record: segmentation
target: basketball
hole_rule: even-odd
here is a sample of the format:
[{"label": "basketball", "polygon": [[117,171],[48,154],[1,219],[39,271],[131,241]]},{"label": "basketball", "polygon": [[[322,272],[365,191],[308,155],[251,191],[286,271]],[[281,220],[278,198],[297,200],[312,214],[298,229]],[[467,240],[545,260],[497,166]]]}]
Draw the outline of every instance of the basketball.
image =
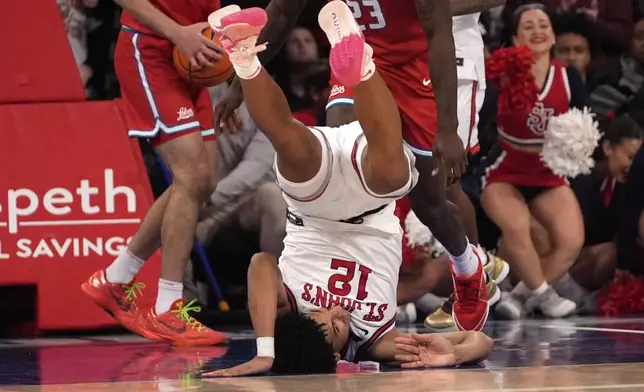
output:
[{"label": "basketball", "polygon": [[[189,59],[186,55],[182,53],[175,47],[173,51],[173,61],[178,73],[192,84],[208,87],[214,86],[224,82],[233,74],[234,70],[226,52],[221,52],[222,58],[219,60],[211,60],[212,67],[205,67],[197,69],[191,66]],[[220,45],[220,40],[210,28],[207,28],[202,31],[202,35],[219,45]]]}]

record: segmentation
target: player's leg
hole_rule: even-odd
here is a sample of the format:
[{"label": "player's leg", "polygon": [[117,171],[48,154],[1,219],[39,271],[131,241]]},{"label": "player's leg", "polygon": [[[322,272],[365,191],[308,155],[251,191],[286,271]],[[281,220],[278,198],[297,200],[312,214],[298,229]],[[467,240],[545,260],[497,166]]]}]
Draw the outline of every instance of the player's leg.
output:
[{"label": "player's leg", "polygon": [[222,36],[222,43],[229,54],[237,75],[240,79],[247,107],[257,126],[267,135],[277,152],[277,161],[280,175],[292,183],[303,183],[313,179],[320,170],[323,159],[323,147],[320,139],[305,126],[293,117],[284,94],[260,64],[256,54],[259,50],[255,44],[259,33],[266,22],[266,12],[258,7],[241,10],[236,6],[227,6],[210,15],[209,22],[212,28]]},{"label": "player's leg", "polygon": [[[133,278],[148,257],[163,243],[162,270],[159,286],[159,295],[155,309],[160,316],[169,312],[174,305],[183,306],[181,300],[183,275],[193,242],[198,210],[215,186],[214,163],[202,138],[199,116],[194,97],[187,83],[176,73],[170,59],[145,49],[151,46],[171,54],[172,44],[154,37],[122,32],[117,45],[116,70],[121,83],[124,102],[126,123],[131,137],[143,137],[150,140],[164,160],[173,175],[173,183],[153,205],[136,235],[130,243],[103,275],[104,279],[99,285],[99,272],[84,286],[84,290],[127,326],[132,328],[131,319],[124,321],[124,314],[132,315],[136,308],[129,305],[134,297],[129,291],[141,285],[131,284]],[[102,287],[104,296],[114,301],[113,292],[124,286],[128,292],[116,306],[97,300],[96,295]],[[145,326],[139,325],[137,318],[136,332],[145,334]],[[221,341],[226,338],[221,334],[206,337]],[[181,109],[183,115],[177,118],[177,108]]]},{"label": "player's leg", "polygon": [[[457,95],[458,99],[457,106],[458,120],[459,122],[457,131],[464,144],[465,150],[469,152],[473,133],[477,125],[478,110],[477,105],[477,81],[468,79],[459,79]],[[465,232],[470,242],[475,245],[479,245],[475,210],[469,198],[463,191],[459,183],[455,183],[448,187],[447,192],[447,199],[459,209],[464,224]]]},{"label": "player's leg", "polygon": [[[447,187],[447,199],[458,208],[464,224],[465,233],[470,243],[478,248],[482,257],[485,271],[491,279],[487,286],[489,303],[491,307],[495,301],[493,293],[498,291],[496,285],[504,281],[509,272],[509,265],[502,259],[490,254],[481,247],[479,241],[476,211],[469,196],[463,191],[460,181]],[[480,85],[477,80],[469,79],[458,79],[458,95],[457,110],[459,123],[457,131],[463,143],[465,150],[472,154],[478,151],[478,112],[482,106],[485,89],[485,84]],[[452,310],[453,297],[450,297],[442,306],[429,315],[425,321],[426,325],[439,330],[439,326],[448,327],[454,326],[450,321]]]},{"label": "player's leg", "polygon": [[418,183],[409,195],[412,208],[422,223],[426,225],[437,239],[445,248],[450,256],[455,287],[455,301],[453,307],[454,320],[459,329],[472,330],[479,330],[485,323],[488,313],[488,295],[486,287],[486,277],[483,271],[483,254],[474,246],[469,244],[460,212],[457,207],[446,199],[446,176],[443,168],[439,161],[421,152],[416,154],[416,167],[419,173]]},{"label": "player's leg", "polygon": [[375,68],[371,47],[364,42],[360,29],[347,5],[341,1],[332,1],[323,7],[319,14],[319,23],[331,43],[330,64],[335,77],[348,86],[353,86],[355,97],[354,107],[356,116],[366,137],[368,147],[362,152],[361,165],[366,184],[372,192],[382,195],[398,191],[410,182],[410,160],[404,150],[403,145],[400,116],[394,98]]},{"label": "player's leg", "polygon": [[435,259],[427,253],[417,252],[413,263],[409,269],[401,269],[397,289],[397,299],[399,306],[415,300],[428,293],[432,293],[439,296],[448,295],[451,291],[451,287],[446,287],[450,279],[449,264],[447,257],[442,255]]}]

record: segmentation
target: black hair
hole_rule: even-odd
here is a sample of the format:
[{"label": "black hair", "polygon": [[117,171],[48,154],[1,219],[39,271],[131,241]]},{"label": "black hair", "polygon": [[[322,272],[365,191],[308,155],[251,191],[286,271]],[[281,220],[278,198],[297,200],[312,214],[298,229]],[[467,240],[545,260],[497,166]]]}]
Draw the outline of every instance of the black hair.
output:
[{"label": "black hair", "polygon": [[603,146],[604,142],[608,142],[609,145],[615,147],[627,139],[633,139],[640,140],[644,139],[644,131],[634,119],[626,113],[613,118],[609,118],[599,121],[599,128],[602,133],[601,139],[593,155],[593,159],[596,161],[601,161],[606,158],[604,153]]},{"label": "black hair", "polygon": [[584,14],[573,12],[565,12],[567,13],[555,14],[550,16],[555,34],[557,36],[565,34],[574,34],[584,37],[588,43],[591,54],[593,56],[597,55],[601,47],[601,40],[598,28],[597,29],[596,24],[589,19]]},{"label": "black hair", "polygon": [[615,118],[602,122],[602,128],[606,130],[602,136],[602,141],[607,141],[610,145],[615,146],[619,144],[626,139],[637,139],[639,140],[644,139],[644,132],[634,119],[633,119],[627,114],[623,114]]},{"label": "black hair", "polygon": [[275,326],[275,359],[271,368],[271,372],[277,375],[296,374],[326,374],[336,372],[336,363],[335,354],[332,344],[326,340],[326,334],[321,325],[305,315],[290,313],[277,318]]},{"label": "black hair", "polygon": [[547,14],[547,10],[544,4],[537,3],[531,3],[529,4],[525,4],[519,7],[514,11],[513,16],[513,26],[512,35],[516,35],[518,30],[519,24],[522,16],[526,11],[533,10],[540,10]]}]

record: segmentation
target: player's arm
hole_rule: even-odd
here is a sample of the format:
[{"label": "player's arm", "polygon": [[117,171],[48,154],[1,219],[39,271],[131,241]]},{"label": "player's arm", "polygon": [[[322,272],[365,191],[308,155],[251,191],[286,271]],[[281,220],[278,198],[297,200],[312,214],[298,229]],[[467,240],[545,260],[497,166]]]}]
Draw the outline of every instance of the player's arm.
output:
[{"label": "player's arm", "polygon": [[116,3],[132,15],[137,20],[158,33],[167,38],[170,39],[181,26],[158,9],[147,0],[115,0]]},{"label": "player's arm", "polygon": [[481,361],[489,355],[494,342],[482,332],[458,332],[427,334],[414,334],[410,335],[394,329],[377,341],[370,349],[370,357],[380,362],[400,362],[402,367],[411,368],[453,366],[468,363],[476,363]]},{"label": "player's arm", "polygon": [[276,258],[268,253],[261,253],[253,255],[248,271],[247,281],[248,291],[248,304],[253,328],[257,338],[257,355],[250,361],[229,369],[223,369],[203,374],[207,376],[241,376],[266,372],[272,367],[274,355],[274,339],[275,321],[278,313],[288,312],[288,302]]},{"label": "player's arm", "polygon": [[457,16],[478,13],[482,12],[501,6],[505,5],[506,0],[452,0],[451,5],[452,15]]},{"label": "player's arm", "polygon": [[[457,113],[457,77],[455,49],[452,31],[452,13],[450,0],[415,0],[418,16],[429,44],[429,73],[436,96],[436,102],[438,114],[438,131],[450,131],[456,134],[458,122]],[[438,61],[431,61],[432,57]]]},{"label": "player's arm", "polygon": [[257,337],[274,337],[274,331],[275,321],[278,313],[288,311],[289,307],[280,271],[277,264],[277,260],[274,256],[267,253],[258,253],[252,257],[248,272],[247,280],[248,292],[248,303],[251,319],[255,333]]},{"label": "player's arm", "polygon": [[456,365],[477,363],[482,361],[488,357],[494,345],[494,341],[482,332],[474,331],[460,331],[456,332],[437,333],[433,335],[443,338],[448,341],[453,345]]},{"label": "player's arm", "polygon": [[207,22],[199,23],[188,26],[182,26],[177,23],[158,9],[147,0],[114,0],[118,4],[133,16],[137,20],[155,31],[175,44],[179,50],[190,57],[190,63],[195,67],[211,67],[209,59],[219,60],[222,57],[218,54],[224,50],[201,34],[202,30],[208,27]]}]

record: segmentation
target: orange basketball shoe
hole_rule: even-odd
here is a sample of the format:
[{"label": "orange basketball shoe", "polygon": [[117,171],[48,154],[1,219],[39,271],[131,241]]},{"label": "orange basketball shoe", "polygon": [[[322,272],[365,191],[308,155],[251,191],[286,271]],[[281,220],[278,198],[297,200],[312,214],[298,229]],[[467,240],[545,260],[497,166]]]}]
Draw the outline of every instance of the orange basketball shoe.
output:
[{"label": "orange basketball shoe", "polygon": [[137,296],[142,295],[142,291],[145,287],[145,284],[138,282],[132,282],[128,284],[115,284],[107,281],[105,271],[101,270],[94,273],[86,282],[81,285],[81,290],[86,294],[98,305],[110,314],[125,327],[136,334],[143,335],[139,320],[140,316],[139,309],[136,302]]},{"label": "orange basketball shoe", "polygon": [[141,319],[144,337],[155,340],[162,339],[171,341],[174,345],[181,346],[196,346],[215,345],[223,343],[227,340],[226,335],[220,332],[215,331],[205,326],[197,320],[189,315],[189,311],[201,311],[201,306],[193,306],[194,300],[185,305],[183,300],[179,299],[172,304],[170,310],[158,316],[153,308],[147,311]]}]

